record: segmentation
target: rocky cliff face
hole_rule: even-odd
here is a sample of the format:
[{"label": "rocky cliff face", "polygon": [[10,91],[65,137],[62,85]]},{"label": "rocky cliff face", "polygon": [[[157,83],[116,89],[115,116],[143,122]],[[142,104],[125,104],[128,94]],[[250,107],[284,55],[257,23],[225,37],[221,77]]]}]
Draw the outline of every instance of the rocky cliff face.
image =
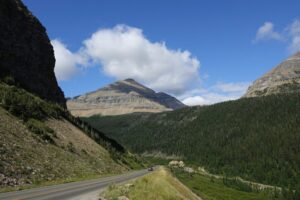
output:
[{"label": "rocky cliff face", "polygon": [[50,101],[65,105],[65,101],[64,94],[58,86],[54,73],[55,60],[54,53],[45,29],[41,24],[38,19],[33,16],[23,4],[20,0],[0,0],[0,77],[10,76],[13,77],[20,86],[31,92],[36,94],[42,98]]},{"label": "rocky cliff face", "polygon": [[279,65],[254,82],[248,89],[248,90],[244,97],[250,97],[263,96],[272,94],[283,93],[289,93],[300,92],[300,51],[298,53],[290,57]]},{"label": "rocky cliff face", "polygon": [[78,116],[90,116],[98,114],[105,115],[117,115],[135,112],[157,112],[168,111],[180,108],[185,107],[185,105],[175,98],[167,94],[163,93],[158,93],[138,83],[132,79],[128,79],[116,82],[107,86],[96,91],[85,94],[74,98],[67,101],[67,106],[73,115]]}]

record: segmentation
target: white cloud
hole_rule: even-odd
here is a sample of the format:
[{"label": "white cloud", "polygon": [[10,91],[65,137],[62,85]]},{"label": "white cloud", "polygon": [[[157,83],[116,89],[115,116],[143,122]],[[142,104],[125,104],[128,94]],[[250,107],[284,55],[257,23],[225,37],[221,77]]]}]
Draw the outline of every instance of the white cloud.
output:
[{"label": "white cloud", "polygon": [[209,105],[217,103],[231,100],[235,100],[241,97],[241,95],[227,95],[211,92],[208,93],[196,96],[189,97],[181,101],[185,104],[190,106],[201,105]]},{"label": "white cloud", "polygon": [[[118,25],[110,29],[101,29],[83,42],[83,46],[77,52],[73,53],[60,40],[52,40],[51,42],[54,48],[56,60],[55,72],[58,80],[67,80],[81,71],[84,67],[100,65],[103,72],[107,75],[118,79],[133,78],[149,87],[159,91],[170,93],[174,95],[188,105],[206,105],[236,99],[243,95],[249,84],[247,83],[226,83],[220,82],[213,86],[208,88],[199,87],[200,83],[199,66],[200,65],[198,59],[193,57],[189,51],[175,50],[168,48],[164,42],[152,42],[148,40],[140,29],[123,25]],[[204,74],[201,81],[210,77]]]},{"label": "white cloud", "polygon": [[300,21],[298,20],[294,20],[294,21],[287,29],[290,37],[291,37],[290,41],[291,40],[288,49],[289,47],[290,52],[294,53],[295,52],[299,51],[300,49]]},{"label": "white cloud", "polygon": [[193,57],[189,51],[183,51],[179,49],[175,50],[169,49],[164,42],[151,42],[144,36],[142,30],[137,28],[131,27],[124,25],[118,25],[111,29],[102,29],[93,34],[90,38],[84,41],[83,51],[96,63],[101,63],[104,73],[118,79],[133,78],[156,90],[163,91],[175,94],[179,94],[185,91],[191,83],[195,84],[199,79],[199,60]]},{"label": "white cloud", "polygon": [[266,22],[258,29],[255,40],[253,41],[256,42],[262,40],[280,40],[286,43],[289,53],[296,53],[294,52],[300,51],[300,20],[296,19],[284,29],[281,33],[274,31],[274,24],[270,22]]},{"label": "white cloud", "polygon": [[191,96],[193,97],[188,97],[182,101],[185,105],[192,106],[200,105],[204,105],[208,102],[201,96]]},{"label": "white cloud", "polygon": [[292,36],[300,35],[300,21],[298,20],[294,20],[292,24],[288,27],[289,31]]},{"label": "white cloud", "polygon": [[299,51],[300,49],[300,34],[299,36],[295,36],[293,37],[290,45],[289,46],[290,53],[291,52],[293,53]]},{"label": "white cloud", "polygon": [[265,22],[257,31],[255,40],[253,41],[266,40],[282,40],[283,38],[279,32],[274,31],[274,24],[271,22]]},{"label": "white cloud", "polygon": [[231,100],[235,100],[239,98],[243,95],[244,95],[250,84],[251,83],[243,82],[238,82],[236,83],[218,83],[215,85],[207,89],[195,89],[180,97],[180,98],[184,104],[191,106],[198,105],[208,105]]},{"label": "white cloud", "polygon": [[241,93],[245,92],[248,88],[249,87],[249,83],[248,82],[234,83],[224,83],[220,82],[222,83],[217,83],[215,87],[217,89],[221,91],[222,92],[229,92],[233,93],[234,92]]},{"label": "white cloud", "polygon": [[73,53],[69,50],[68,49],[65,44],[64,44],[60,41],[56,39],[51,41],[51,43],[53,46],[56,60],[55,69],[54,69],[56,77],[59,81],[62,81],[67,80],[71,78],[79,72],[77,65],[82,64],[80,65],[84,64],[84,60],[82,55],[74,53]]}]

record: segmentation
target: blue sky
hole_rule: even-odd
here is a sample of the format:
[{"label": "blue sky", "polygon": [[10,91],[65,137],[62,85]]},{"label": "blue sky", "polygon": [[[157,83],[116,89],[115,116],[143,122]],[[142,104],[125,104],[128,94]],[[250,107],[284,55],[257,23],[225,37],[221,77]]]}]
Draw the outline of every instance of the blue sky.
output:
[{"label": "blue sky", "polygon": [[136,0],[89,0],[85,1],[75,0],[22,0],[28,7],[40,20],[46,28],[55,50],[57,62],[56,72],[59,83],[66,96],[70,97],[94,90],[119,79],[131,77],[156,90],[161,90],[172,94],[190,105],[199,104],[208,104],[237,98],[243,94],[250,83],[278,64],[287,57],[300,49],[300,25],[299,18],[300,2],[291,0],[282,1],[266,0],[230,0],[226,1],[216,0],[187,0],[183,1],[159,0],[144,1]]}]

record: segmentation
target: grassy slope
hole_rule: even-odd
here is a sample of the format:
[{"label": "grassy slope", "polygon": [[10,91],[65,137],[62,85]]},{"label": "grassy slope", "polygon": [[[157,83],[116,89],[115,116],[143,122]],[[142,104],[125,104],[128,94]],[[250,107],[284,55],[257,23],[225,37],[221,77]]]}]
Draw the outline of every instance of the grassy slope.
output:
[{"label": "grassy slope", "polygon": [[290,185],[295,186],[300,183],[300,149],[299,145],[300,141],[300,94],[292,94],[290,95],[277,95],[258,98],[243,99],[204,107],[194,107],[182,109],[170,112],[155,114],[136,114],[108,117],[99,117],[95,116],[85,120],[89,121],[93,126],[107,133],[133,151],[139,153],[160,151],[166,154],[182,156],[186,160],[192,162],[197,165],[201,165],[213,173],[225,173],[228,175],[241,176],[246,179],[268,184],[275,184],[281,186],[286,186]]},{"label": "grassy slope", "polygon": [[[103,141],[95,132],[91,132],[95,140],[92,139],[87,132],[83,132],[81,127],[77,127],[62,116],[67,116],[62,109],[56,105],[48,103],[35,96],[32,95],[21,89],[0,82],[0,174],[11,180],[15,179],[21,188],[31,183],[32,185],[40,184],[72,181],[115,173],[120,173],[129,169],[129,164],[138,166],[139,164],[135,162],[135,157],[131,156],[127,153],[118,153],[108,142]],[[8,190],[7,185],[0,180],[0,190]],[[95,141],[103,143],[108,149],[104,148]]]},{"label": "grassy slope", "polygon": [[60,179],[69,179],[94,175],[96,174],[115,173],[125,170],[125,168],[115,163],[111,158],[108,152],[92,140],[88,138],[83,133],[77,132],[78,135],[74,135],[73,141],[74,140],[82,138],[91,145],[87,148],[77,148],[77,144],[74,142],[71,150],[70,143],[62,144],[70,139],[58,136],[57,141],[58,141],[57,145],[53,145],[40,140],[35,134],[28,130],[26,126],[21,121],[4,110],[5,109],[0,108],[0,171],[6,176],[10,178],[15,178],[23,180],[28,183],[32,182],[37,183],[44,180],[50,181]]},{"label": "grassy slope", "polygon": [[127,184],[116,186],[114,185],[109,187],[104,193],[105,198],[109,200],[116,199],[121,196],[125,196],[132,200],[165,200],[169,199],[176,200],[185,200],[183,199],[195,200],[200,199],[194,194],[175,178],[173,177],[167,169],[163,168],[159,168],[158,170],[149,175],[147,175],[132,182],[132,184]]}]

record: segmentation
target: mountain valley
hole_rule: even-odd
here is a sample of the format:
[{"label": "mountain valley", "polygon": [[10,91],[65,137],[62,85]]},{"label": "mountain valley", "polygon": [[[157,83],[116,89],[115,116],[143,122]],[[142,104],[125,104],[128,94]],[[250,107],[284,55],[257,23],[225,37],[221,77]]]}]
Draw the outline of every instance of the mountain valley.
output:
[{"label": "mountain valley", "polygon": [[[83,119],[99,130],[106,132],[108,136],[115,139],[132,151],[140,154],[174,156],[196,165],[200,165],[213,173],[225,174],[233,176],[240,176],[249,180],[285,187],[296,187],[299,183],[300,166],[299,147],[300,139],[299,134],[300,114],[300,94],[298,90],[299,85],[295,71],[300,65],[298,58],[299,54],[296,54],[263,77],[250,86],[247,94],[242,98],[234,101],[230,101],[207,106],[198,106],[185,108],[170,112],[156,113],[140,113],[115,116],[94,116]],[[257,84],[265,85],[263,89],[266,93],[252,97],[255,89],[261,91]],[[286,75],[284,83],[280,80],[276,81],[277,73]],[[293,84],[293,87],[284,87],[288,84]],[[266,80],[266,84],[260,80]]]},{"label": "mountain valley", "polygon": [[[81,198],[89,192],[97,193],[95,199],[103,199],[100,194],[108,200],[133,200],[148,199],[171,200],[197,199],[204,200],[300,200],[300,52],[289,57],[264,75],[253,82],[244,95],[238,99],[206,105],[188,106],[180,101],[187,103],[185,97],[206,101],[205,93],[213,98],[228,99],[240,91],[240,85],[235,83],[223,84],[227,86],[218,94],[216,87],[211,90],[201,85],[205,75],[198,77],[200,62],[188,50],[172,49],[163,42],[154,42],[144,36],[142,29],[119,25],[114,28],[101,29],[86,40],[77,52],[73,52],[59,39],[50,39],[42,21],[50,27],[47,18],[38,19],[25,5],[26,0],[0,0],[0,199],[43,199],[48,200]],[[89,88],[95,88],[100,82],[113,82],[94,91],[66,99],[65,94],[72,96],[79,91],[88,91],[87,87],[75,88],[73,84],[86,79],[66,79],[89,70],[89,64],[95,67],[86,74],[90,75],[99,65],[104,72],[100,77],[105,79],[100,81],[98,76],[89,77]],[[159,85],[169,84],[173,87],[159,87],[144,76],[154,71],[151,77],[155,78],[161,73],[165,73]],[[130,77],[127,73],[126,65],[120,70],[119,63],[125,63],[134,70]],[[91,53],[88,45],[106,47]],[[53,40],[61,45],[62,51],[58,53]],[[273,39],[279,36],[269,24]],[[104,70],[112,66],[117,70],[110,73]],[[66,80],[57,78],[61,72],[65,73]],[[50,36],[56,36],[55,32],[51,29]],[[110,40],[119,45],[110,45]],[[109,19],[103,26],[115,19]],[[121,46],[125,37],[126,45]],[[134,47],[133,53],[127,50]],[[186,76],[182,81],[181,73]],[[154,91],[158,88],[165,92]],[[76,48],[75,42],[70,48]],[[62,56],[66,62],[60,62]],[[153,90],[146,86],[155,86]],[[121,71],[124,75],[116,72]]]}]

